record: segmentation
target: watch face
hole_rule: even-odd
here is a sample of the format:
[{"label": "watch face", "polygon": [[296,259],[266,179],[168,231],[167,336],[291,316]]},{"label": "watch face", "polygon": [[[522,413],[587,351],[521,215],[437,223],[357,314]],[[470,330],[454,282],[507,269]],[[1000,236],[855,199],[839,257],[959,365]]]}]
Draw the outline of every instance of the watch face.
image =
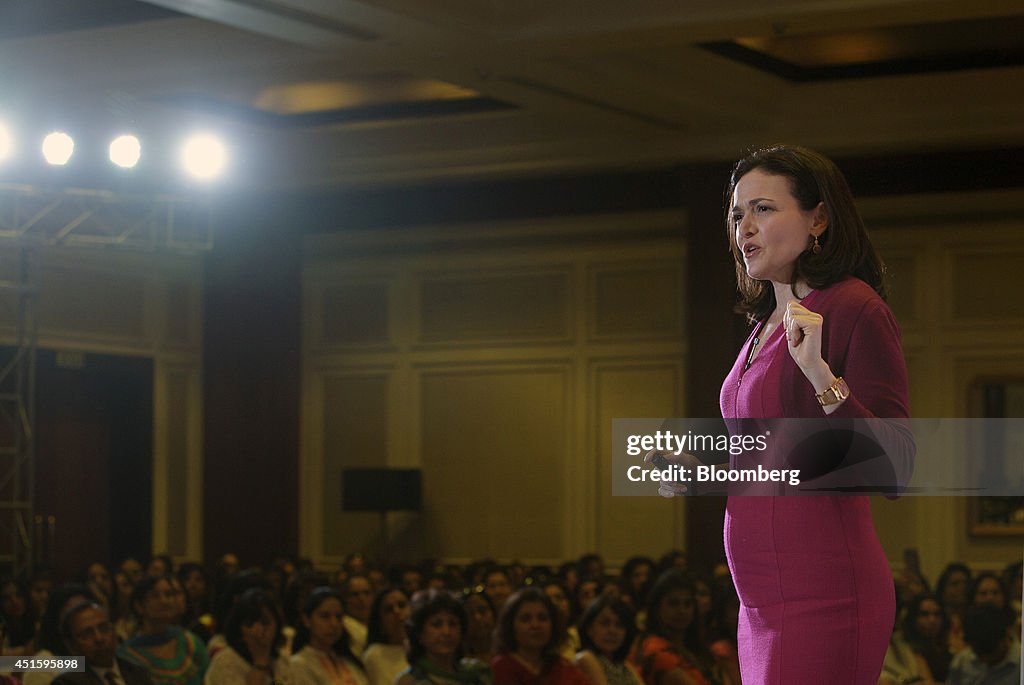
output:
[{"label": "watch face", "polygon": [[835,384],[834,393],[838,401],[844,400],[848,397],[849,393],[849,389],[845,381],[840,378],[836,385]]}]

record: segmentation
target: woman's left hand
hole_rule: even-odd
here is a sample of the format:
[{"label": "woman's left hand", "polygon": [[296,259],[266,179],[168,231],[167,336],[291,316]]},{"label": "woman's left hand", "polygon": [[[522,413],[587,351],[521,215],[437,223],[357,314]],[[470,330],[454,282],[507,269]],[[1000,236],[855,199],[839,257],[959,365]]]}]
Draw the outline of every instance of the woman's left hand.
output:
[{"label": "woman's left hand", "polygon": [[823,317],[796,302],[789,302],[783,317],[783,325],[787,340],[789,353],[794,361],[804,374],[809,377],[813,373],[819,369],[822,363],[822,335]]}]

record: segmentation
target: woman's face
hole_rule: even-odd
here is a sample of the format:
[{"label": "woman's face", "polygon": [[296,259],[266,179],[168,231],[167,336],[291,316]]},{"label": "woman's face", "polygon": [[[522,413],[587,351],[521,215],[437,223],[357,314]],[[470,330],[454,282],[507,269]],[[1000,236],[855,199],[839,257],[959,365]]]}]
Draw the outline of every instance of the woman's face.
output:
[{"label": "woman's face", "polygon": [[490,635],[494,628],[494,613],[489,604],[486,600],[479,596],[470,596],[465,600],[464,607],[467,614],[468,623],[467,630],[468,635],[477,638]]},{"label": "woman's face", "polygon": [[108,599],[113,595],[113,583],[109,572],[103,564],[95,563],[89,566],[87,573],[88,581],[98,589]]},{"label": "woman's face", "polygon": [[121,572],[115,574],[114,579],[119,596],[126,600],[129,598],[133,590],[133,584],[127,575]]},{"label": "woman's face", "polygon": [[406,635],[405,626],[410,614],[409,604],[405,595],[397,591],[391,591],[383,599],[379,608],[382,627],[390,644],[400,645],[404,642]]},{"label": "woman's face", "polygon": [[823,219],[823,215],[814,210],[806,211],[801,208],[791,189],[790,180],[783,176],[768,174],[758,168],[746,174],[737,182],[732,199],[731,215],[735,241],[749,276],[754,279],[783,283],[790,282],[796,259],[810,246],[812,229],[815,225],[816,216]]},{"label": "woman's face", "polygon": [[196,602],[202,599],[206,592],[206,581],[202,573],[198,570],[191,570],[184,579],[184,589],[189,600]]},{"label": "woman's face", "polygon": [[461,626],[457,617],[449,611],[441,611],[432,615],[426,620],[419,637],[427,657],[436,662],[445,662],[454,658],[461,642],[462,636]]},{"label": "woman's face", "polygon": [[658,606],[658,617],[665,631],[674,634],[684,634],[695,618],[696,607],[694,598],[690,591],[680,589],[668,592],[661,600]]},{"label": "woman's face", "polygon": [[513,620],[513,632],[516,646],[518,650],[535,651],[543,650],[550,641],[552,634],[552,619],[547,608],[544,603],[536,601],[523,602],[517,610]]},{"label": "woman's face", "polygon": [[169,573],[169,569],[163,559],[157,558],[153,558],[149,563],[146,569],[146,575],[153,577],[162,576]]},{"label": "woman's face", "polygon": [[608,657],[614,654],[621,646],[626,634],[626,629],[619,617],[611,608],[605,607],[597,615],[586,631],[591,640],[600,653]]},{"label": "woman's face", "polygon": [[9,582],[0,589],[0,608],[7,617],[19,617],[23,615],[26,609],[26,602],[17,585],[13,582]]},{"label": "woman's face", "polygon": [[243,624],[241,628],[242,637],[251,650],[255,645],[261,650],[272,649],[277,630],[277,620],[273,613],[264,608],[261,618],[249,624]]},{"label": "woman's face", "polygon": [[511,594],[512,589],[508,576],[503,572],[495,572],[487,575],[484,583],[485,587],[484,592],[487,594],[496,610],[500,610],[504,605],[506,601]]},{"label": "woman's face", "polygon": [[948,605],[958,606],[966,603],[969,580],[969,576],[965,573],[961,571],[956,571],[950,574],[944,587],[942,600]]},{"label": "woman's face", "polygon": [[651,573],[651,566],[646,563],[638,563],[631,571],[629,578],[630,585],[634,593],[639,592],[648,581]]},{"label": "woman's face", "polygon": [[595,580],[588,580],[579,584],[577,590],[577,599],[580,607],[584,609],[596,598],[600,590],[600,584]]},{"label": "woman's face", "polygon": [[303,620],[310,633],[310,644],[315,648],[322,651],[327,651],[344,635],[344,612],[341,601],[334,597],[329,597],[323,601],[309,614],[304,616]]},{"label": "woman's face", "polygon": [[942,629],[942,613],[941,608],[937,602],[933,600],[924,600],[920,604],[915,622],[917,631],[926,638],[932,639],[937,637],[940,633]]},{"label": "woman's face", "polygon": [[1001,585],[996,579],[989,577],[984,577],[978,584],[975,593],[975,604],[980,605],[987,604],[1001,607],[1005,606],[1005,597]]},{"label": "woman's face", "polygon": [[565,593],[559,585],[552,584],[544,587],[544,592],[556,607],[556,609],[564,619],[568,619],[570,615],[570,604],[568,598]]},{"label": "woman's face", "polygon": [[165,579],[161,579],[155,583],[146,595],[142,598],[140,614],[144,620],[155,622],[170,622],[174,620],[178,610],[178,591]]}]

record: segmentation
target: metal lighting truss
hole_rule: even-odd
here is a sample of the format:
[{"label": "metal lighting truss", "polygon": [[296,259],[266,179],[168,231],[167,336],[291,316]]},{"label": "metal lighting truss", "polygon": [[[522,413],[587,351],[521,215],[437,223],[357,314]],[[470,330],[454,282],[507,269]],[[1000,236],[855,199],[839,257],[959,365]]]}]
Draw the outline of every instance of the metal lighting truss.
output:
[{"label": "metal lighting truss", "polygon": [[33,562],[33,538],[41,534],[42,522],[33,520],[35,457],[35,377],[40,250],[65,246],[156,251],[206,252],[212,248],[211,214],[207,203],[172,196],[133,196],[98,190],[44,188],[0,183],[0,337],[14,339],[14,346],[0,345],[0,566],[7,566],[15,576],[30,569]]}]

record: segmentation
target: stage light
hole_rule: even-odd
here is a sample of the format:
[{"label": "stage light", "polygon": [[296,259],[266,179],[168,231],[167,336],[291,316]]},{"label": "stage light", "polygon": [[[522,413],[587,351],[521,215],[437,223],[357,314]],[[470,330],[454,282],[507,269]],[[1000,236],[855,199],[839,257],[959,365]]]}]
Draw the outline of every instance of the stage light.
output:
[{"label": "stage light", "polygon": [[49,164],[57,166],[63,166],[69,161],[73,154],[74,150],[74,140],[66,133],[57,131],[48,134],[43,141],[42,150],[44,157]]},{"label": "stage light", "polygon": [[222,142],[213,136],[206,134],[191,137],[183,147],[181,160],[186,171],[193,176],[202,180],[209,180],[219,175],[226,165],[227,161],[227,152]]},{"label": "stage light", "polygon": [[0,123],[0,161],[4,161],[11,156],[13,146],[9,131],[4,124]]},{"label": "stage light", "polygon": [[109,159],[116,165],[122,168],[129,169],[134,167],[139,161],[141,154],[141,145],[137,137],[130,135],[121,135],[113,140],[110,144],[109,149]]}]

